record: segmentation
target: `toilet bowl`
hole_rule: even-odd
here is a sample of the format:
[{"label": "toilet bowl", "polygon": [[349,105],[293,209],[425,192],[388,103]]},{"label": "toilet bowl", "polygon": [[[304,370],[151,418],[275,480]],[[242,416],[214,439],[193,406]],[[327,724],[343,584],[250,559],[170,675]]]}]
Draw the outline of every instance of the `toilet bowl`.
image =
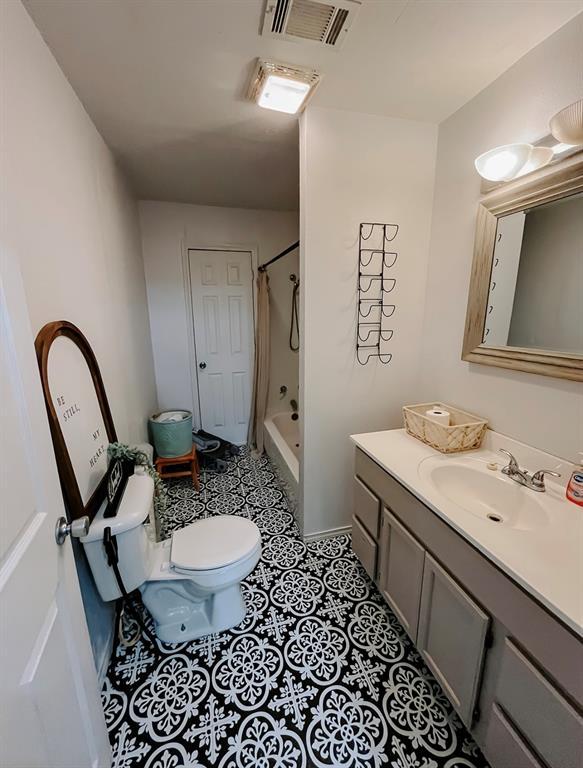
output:
[{"label": "toilet bowl", "polygon": [[154,487],[150,476],[137,472],[129,479],[115,518],[104,518],[101,510],[95,517],[85,538],[81,538],[99,594],[106,601],[118,599],[121,593],[114,571],[108,561],[103,542],[108,526],[117,548],[119,571],[127,593],[139,588],[144,603],[154,619],[156,634],[163,642],[178,643],[228,629],[240,623],[247,612],[239,584],[255,569],[261,554],[260,529],[248,519],[232,515],[222,515],[197,521],[173,533],[171,538],[162,542],[153,542],[152,529],[147,521],[151,514]]}]

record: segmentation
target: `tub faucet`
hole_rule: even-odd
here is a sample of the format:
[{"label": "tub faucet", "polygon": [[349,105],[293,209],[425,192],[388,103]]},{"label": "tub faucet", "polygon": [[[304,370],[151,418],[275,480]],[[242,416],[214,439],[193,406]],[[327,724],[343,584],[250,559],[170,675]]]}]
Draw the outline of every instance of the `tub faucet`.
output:
[{"label": "tub faucet", "polygon": [[293,411],[296,412],[298,411],[298,404],[296,400],[295,399],[291,399],[290,401],[290,405]]}]

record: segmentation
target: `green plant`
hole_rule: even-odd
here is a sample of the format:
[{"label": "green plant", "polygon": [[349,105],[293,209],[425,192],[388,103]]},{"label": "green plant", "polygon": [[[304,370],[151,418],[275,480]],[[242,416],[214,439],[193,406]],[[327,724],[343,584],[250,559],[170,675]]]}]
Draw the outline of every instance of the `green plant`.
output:
[{"label": "green plant", "polygon": [[117,442],[109,444],[108,449],[108,454],[110,458],[132,461],[133,463],[144,467],[146,472],[152,479],[154,483],[154,508],[156,516],[159,520],[160,514],[166,509],[168,498],[167,488],[159,474],[145,452],[135,447],[131,447],[126,444]]}]

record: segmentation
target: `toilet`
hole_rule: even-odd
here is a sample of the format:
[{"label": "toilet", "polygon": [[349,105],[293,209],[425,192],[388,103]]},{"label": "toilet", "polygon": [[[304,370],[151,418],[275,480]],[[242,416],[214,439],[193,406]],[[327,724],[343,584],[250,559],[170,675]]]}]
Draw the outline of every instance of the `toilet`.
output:
[{"label": "toilet", "polygon": [[104,544],[104,536],[109,526],[117,548],[118,568],[127,593],[139,588],[144,602],[154,619],[156,634],[165,643],[178,643],[228,629],[240,623],[246,615],[246,609],[241,590],[241,582],[253,571],[261,556],[261,539],[258,527],[249,519],[232,515],[222,515],[197,521],[173,533],[171,539],[155,543],[152,524],[154,484],[141,467],[136,467],[135,474],[129,478],[115,517],[104,518],[102,509],[95,517],[86,536],[81,538],[98,591],[105,602],[117,599],[122,595],[114,571],[109,563]]}]

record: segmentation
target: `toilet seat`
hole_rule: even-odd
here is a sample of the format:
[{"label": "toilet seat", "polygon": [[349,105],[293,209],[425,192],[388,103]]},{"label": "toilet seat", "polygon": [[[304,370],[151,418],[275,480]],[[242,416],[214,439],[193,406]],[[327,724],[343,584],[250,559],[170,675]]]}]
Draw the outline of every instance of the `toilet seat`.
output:
[{"label": "toilet seat", "polygon": [[222,515],[195,522],[173,533],[170,556],[170,564],[173,569],[180,572],[201,571],[213,571],[230,566],[255,554],[260,546],[260,532],[256,525],[246,518],[233,515]]}]

